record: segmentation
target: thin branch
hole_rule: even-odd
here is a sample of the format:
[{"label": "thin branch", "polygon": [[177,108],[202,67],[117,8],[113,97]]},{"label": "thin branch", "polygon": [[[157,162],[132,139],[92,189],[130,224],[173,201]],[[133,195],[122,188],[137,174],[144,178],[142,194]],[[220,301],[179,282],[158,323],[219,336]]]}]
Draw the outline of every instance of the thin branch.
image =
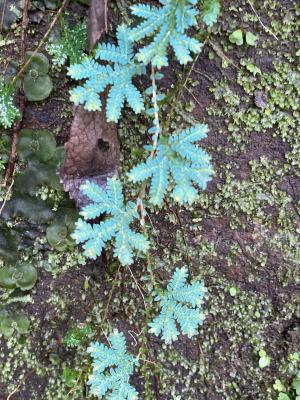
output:
[{"label": "thin branch", "polygon": [[26,376],[24,376],[24,377],[19,383],[14,390],[10,393],[6,399],[6,400],[10,400],[14,394],[18,392],[20,388],[25,381]]},{"label": "thin branch", "polygon": [[0,217],[1,215],[3,210],[7,202],[9,195],[14,184],[14,179],[12,179],[12,181],[10,185],[5,194],[5,196],[0,209]]},{"label": "thin branch", "polygon": [[144,295],[141,289],[139,284],[136,279],[129,265],[127,266],[134,281],[142,297],[144,304],[146,310],[147,307]]},{"label": "thin branch", "polygon": [[209,39],[209,43],[218,56],[223,60],[224,60],[229,63],[229,64],[234,66],[236,69],[240,70],[240,67],[233,62],[230,58],[226,56],[219,46],[218,46],[215,44],[210,40]]},{"label": "thin branch", "polygon": [[1,19],[0,28],[0,32],[4,31],[3,30],[4,21],[7,5],[7,0],[4,0],[2,12]]},{"label": "thin branch", "polygon": [[258,19],[264,30],[271,35],[278,41],[279,41],[278,37],[272,32],[270,28],[269,28],[265,25],[264,24],[259,16],[252,3],[250,0],[248,0],[248,2],[253,11]]}]

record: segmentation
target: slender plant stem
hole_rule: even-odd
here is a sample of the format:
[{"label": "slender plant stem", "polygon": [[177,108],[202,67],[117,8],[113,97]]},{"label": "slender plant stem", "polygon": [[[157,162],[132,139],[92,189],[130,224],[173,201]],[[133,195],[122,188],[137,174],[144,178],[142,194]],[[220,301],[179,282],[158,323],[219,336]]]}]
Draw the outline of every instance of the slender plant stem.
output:
[{"label": "slender plant stem", "polygon": [[[13,131],[12,145],[10,155],[8,162],[7,167],[3,181],[2,186],[6,188],[11,176],[13,173],[15,165],[17,155],[17,151],[18,135],[20,130],[22,126],[22,120],[25,109],[25,100],[23,90],[23,81],[21,80],[20,98],[19,102],[19,106],[21,117],[19,121],[14,124]],[[25,60],[26,44],[26,33],[28,22],[28,11],[30,3],[30,0],[25,0],[24,3],[22,23],[21,43],[20,54],[20,63],[24,64]]]},{"label": "slender plant stem", "polygon": [[2,13],[1,17],[0,28],[0,32],[2,32],[4,23],[4,19],[6,11],[7,5],[7,0],[4,0],[3,5]]},{"label": "slender plant stem", "polygon": [[144,303],[145,309],[147,308],[145,300],[145,297],[142,290],[133,273],[129,265],[127,266],[134,281],[142,297]]},{"label": "slender plant stem", "polygon": [[[108,316],[110,304],[112,299],[113,293],[115,289],[117,282],[117,278],[118,278],[121,267],[121,265],[120,263],[117,271],[116,271],[112,287],[109,293],[108,298],[105,309],[103,315],[101,323],[103,326],[106,321]],[[98,332],[97,336],[99,336],[101,334]]]},{"label": "slender plant stem", "polygon": [[[155,69],[151,63],[151,69],[152,91],[152,101],[154,112],[154,125],[155,131],[153,137],[153,144],[150,156],[152,159],[155,155],[161,129],[159,119],[159,109],[157,101],[157,89],[155,77]],[[140,222],[142,227],[146,226],[145,225],[145,219],[146,213],[145,208],[143,202],[147,185],[146,181],[144,181],[141,186],[138,197],[138,207],[141,217]]]},{"label": "slender plant stem", "polygon": [[150,157],[154,157],[156,150],[157,145],[160,132],[160,127],[159,116],[158,114],[159,110],[157,100],[157,89],[155,77],[155,70],[153,66],[154,65],[151,65],[151,69],[152,89],[152,100],[154,111],[154,124],[155,132],[153,138],[153,148],[151,152]]}]

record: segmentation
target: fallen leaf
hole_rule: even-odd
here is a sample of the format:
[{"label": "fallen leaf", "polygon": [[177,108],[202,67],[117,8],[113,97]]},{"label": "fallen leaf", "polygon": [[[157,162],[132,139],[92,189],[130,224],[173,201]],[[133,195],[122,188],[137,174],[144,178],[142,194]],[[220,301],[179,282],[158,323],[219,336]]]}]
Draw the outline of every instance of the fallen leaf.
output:
[{"label": "fallen leaf", "polygon": [[[117,174],[119,163],[119,144],[117,134],[117,125],[106,121],[105,111],[90,112],[84,109],[82,105],[75,108],[74,119],[71,128],[70,137],[69,141],[65,144],[66,157],[64,163],[59,170],[59,175],[65,191],[69,192],[70,198],[74,199],[78,207],[80,208],[88,203],[88,199],[80,192],[80,186],[88,179],[104,187],[106,184],[107,178]],[[104,94],[100,100],[105,101]]]}]

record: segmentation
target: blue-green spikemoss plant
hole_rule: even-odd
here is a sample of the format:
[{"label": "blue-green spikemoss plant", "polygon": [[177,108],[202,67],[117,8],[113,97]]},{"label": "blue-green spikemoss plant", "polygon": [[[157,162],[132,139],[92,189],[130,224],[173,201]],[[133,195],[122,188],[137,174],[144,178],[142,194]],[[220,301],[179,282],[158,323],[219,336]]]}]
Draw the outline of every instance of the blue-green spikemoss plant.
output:
[{"label": "blue-green spikemoss plant", "polygon": [[[201,188],[205,189],[207,183],[211,178],[212,172],[212,168],[209,155],[202,149],[193,144],[205,137],[208,130],[207,125],[199,124],[176,134],[168,136],[161,136],[158,142],[155,157],[149,157],[146,162],[135,166],[129,173],[129,178],[134,182],[143,181],[151,177],[150,197],[150,201],[155,205],[161,206],[169,185],[170,175],[172,175],[175,184],[171,196],[180,204],[186,203],[191,204],[196,200],[197,192],[192,183],[196,183]],[[152,150],[151,145],[145,148]]]},{"label": "blue-green spikemoss plant", "polygon": [[[101,254],[106,242],[114,238],[114,254],[119,260],[122,265],[130,265],[133,261],[133,251],[146,252],[149,247],[149,243],[145,236],[131,229],[130,225],[138,216],[136,203],[130,202],[124,204],[121,182],[116,178],[110,178],[107,182],[107,187],[106,191],[96,184],[88,180],[80,187],[83,192],[92,202],[83,208],[80,214],[85,218],[77,220],[75,232],[71,235],[77,243],[83,243],[84,252],[85,256],[94,259]],[[112,215],[99,223],[91,224],[85,221],[98,217],[104,213]]]},{"label": "blue-green spikemoss plant", "polygon": [[[193,60],[192,59],[191,53],[198,53],[202,47],[202,43],[198,39],[188,36],[186,33],[188,29],[198,24],[197,18],[199,14],[197,7],[198,0],[160,0],[162,7],[157,7],[147,4],[138,4],[131,6],[132,14],[144,20],[131,30],[130,35],[131,40],[135,42],[142,40],[148,37],[153,37],[152,41],[148,44],[140,49],[137,55],[138,60],[146,64],[151,62],[153,66],[160,68],[169,64],[168,59],[168,50],[169,44],[173,49],[176,57],[179,62],[184,65]],[[202,5],[202,12],[200,16],[204,23],[210,27],[216,20],[220,12],[220,0],[205,0]]]},{"label": "blue-green spikemoss plant", "polygon": [[108,336],[109,347],[101,343],[97,342],[91,343],[88,350],[93,359],[93,369],[88,382],[91,387],[90,392],[99,398],[102,398],[106,395],[108,399],[115,400],[134,400],[138,399],[138,394],[135,388],[129,383],[129,379],[134,370],[134,368],[138,363],[138,359],[127,353],[126,348],[126,341],[124,335],[116,330]]},{"label": "blue-green spikemoss plant", "polygon": [[[146,73],[145,66],[150,63],[155,67],[160,68],[169,64],[168,57],[168,46],[171,45],[179,62],[184,65],[193,60],[190,53],[198,53],[203,45],[198,40],[185,34],[190,27],[197,26],[197,19],[198,15],[207,26],[211,27],[216,20],[220,10],[220,0],[205,0],[202,4],[202,13],[199,14],[197,7],[198,0],[160,0],[162,7],[156,7],[146,4],[136,4],[131,7],[132,13],[136,16],[145,20],[132,29],[124,25],[118,26],[117,31],[118,46],[110,43],[100,43],[96,49],[95,57],[85,57],[81,63],[74,64],[69,67],[68,75],[76,80],[86,79],[84,84],[71,90],[71,100],[76,104],[83,104],[86,109],[90,111],[101,110],[102,104],[99,94],[103,92],[107,86],[111,86],[108,95],[106,113],[108,121],[118,122],[125,99],[136,114],[144,110],[144,101],[142,95],[132,81],[133,77]],[[147,45],[143,47],[135,55],[132,44],[148,37],[153,37],[152,41]],[[99,64],[98,60],[114,64]]]},{"label": "blue-green spikemoss plant", "polygon": [[162,333],[162,338],[167,345],[178,339],[179,333],[176,322],[180,326],[182,334],[186,335],[190,338],[198,333],[198,328],[204,319],[204,315],[202,309],[203,298],[207,290],[201,282],[194,282],[187,285],[188,271],[186,267],[176,269],[165,291],[156,294],[155,300],[158,301],[161,309],[160,314],[149,324],[150,332],[158,336]]},{"label": "blue-green spikemoss plant", "polygon": [[134,55],[132,43],[129,37],[129,29],[124,25],[120,25],[117,29],[118,46],[108,43],[100,43],[96,50],[94,59],[113,63],[113,66],[100,64],[91,57],[86,57],[82,63],[71,65],[68,70],[68,75],[74,79],[78,80],[87,79],[83,86],[79,86],[71,90],[71,100],[76,104],[84,104],[85,108],[90,111],[101,110],[102,104],[99,94],[103,92],[107,86],[111,86],[108,95],[106,107],[106,112],[107,120],[117,122],[120,116],[123,105],[126,99],[130,107],[137,113],[141,112],[144,108],[144,101],[140,92],[132,82],[133,77],[144,73],[145,69],[144,65],[137,61]]},{"label": "blue-green spikemoss plant", "polygon": [[168,65],[168,46],[171,45],[177,58],[182,65],[192,60],[191,52],[198,53],[202,45],[197,39],[187,36],[186,31],[191,27],[197,25],[197,19],[198,11],[196,7],[197,0],[187,0],[183,1],[173,0],[159,0],[163,7],[157,7],[146,4],[139,4],[131,6],[131,10],[134,15],[145,20],[139,24],[130,31],[130,37],[132,41],[139,41],[149,36],[153,36],[153,40],[139,51],[137,58],[145,64],[151,63],[158,68]]}]

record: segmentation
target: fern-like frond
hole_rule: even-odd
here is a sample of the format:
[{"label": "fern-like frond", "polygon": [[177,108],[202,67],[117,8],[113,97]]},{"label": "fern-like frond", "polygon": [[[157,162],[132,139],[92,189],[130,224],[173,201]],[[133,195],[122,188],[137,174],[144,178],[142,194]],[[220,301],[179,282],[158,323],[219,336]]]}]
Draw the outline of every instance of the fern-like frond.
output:
[{"label": "fern-like frond", "polygon": [[130,181],[137,182],[151,178],[150,195],[150,201],[155,205],[161,206],[169,186],[170,175],[172,177],[173,190],[171,195],[175,200],[181,204],[186,203],[191,204],[196,200],[197,192],[193,185],[194,184],[205,190],[208,181],[211,179],[212,172],[212,168],[209,155],[204,151],[193,143],[206,137],[207,125],[198,124],[198,125],[168,137],[163,136],[159,139],[155,157],[153,158],[149,157],[147,161],[136,166],[129,172]]},{"label": "fern-like frond", "polygon": [[203,3],[203,7],[202,14],[201,16],[203,21],[207,26],[211,27],[217,20],[221,10],[221,4],[220,0],[204,0]]},{"label": "fern-like frond", "polygon": [[134,366],[138,364],[138,359],[127,353],[126,348],[126,341],[124,335],[116,330],[108,337],[110,347],[98,342],[91,343],[88,350],[93,359],[93,370],[89,378],[88,384],[91,386],[91,393],[99,398],[103,398],[104,395],[109,396],[106,398],[117,400],[134,400],[138,399],[138,394],[134,387],[130,385],[129,380],[134,370]]},{"label": "fern-like frond", "polygon": [[[94,259],[101,254],[106,242],[115,238],[114,245],[114,255],[119,258],[122,265],[130,265],[133,261],[134,251],[141,252],[146,252],[149,247],[149,243],[145,236],[134,231],[130,228],[130,224],[138,217],[137,208],[136,204],[132,202],[124,203],[122,192],[122,184],[117,178],[112,178],[107,181],[107,189],[105,192],[100,186],[87,180],[81,189],[86,196],[91,200],[91,203],[84,207],[80,213],[85,220],[79,219],[76,224],[76,228],[72,236],[77,243],[83,243],[84,253],[87,257]],[[98,217],[105,213],[112,215],[98,224],[91,224],[85,221],[91,219]]]},{"label": "fern-like frond", "polygon": [[52,57],[52,61],[54,65],[61,67],[69,59],[70,64],[78,63],[85,57],[83,52],[87,47],[87,23],[85,22],[76,25],[75,27],[71,28],[63,20],[61,24],[61,37],[57,40],[49,43],[46,48],[48,52]]},{"label": "fern-like frond", "polygon": [[206,290],[202,283],[198,282],[187,284],[188,273],[187,268],[177,268],[172,278],[165,291],[156,295],[155,300],[159,302],[161,310],[159,315],[149,324],[151,333],[158,335],[162,334],[162,338],[168,345],[177,339],[179,332],[177,328],[177,323],[181,327],[182,334],[186,334],[189,338],[197,334],[198,328],[205,318],[201,307]]},{"label": "fern-like frond", "polygon": [[150,36],[153,37],[152,42],[141,49],[136,57],[145,64],[151,63],[158,68],[168,65],[168,60],[167,53],[169,44],[173,49],[177,58],[182,65],[192,60],[191,53],[198,53],[202,45],[198,40],[190,38],[186,35],[186,31],[192,26],[196,26],[197,22],[196,17],[198,13],[196,6],[197,0],[160,0],[162,7],[155,7],[143,4],[139,4],[131,6],[132,14],[145,20],[131,30],[130,37],[132,41],[138,41]]},{"label": "fern-like frond", "polygon": [[14,106],[13,99],[13,95],[14,89],[12,85],[6,84],[0,75],[0,124],[5,128],[10,128],[17,117],[19,117],[20,113],[17,107]]},{"label": "fern-like frond", "polygon": [[118,47],[112,44],[100,43],[97,48],[95,56],[96,60],[110,62],[114,65],[101,65],[92,58],[86,58],[79,64],[71,65],[67,74],[76,80],[87,79],[83,85],[71,90],[71,100],[76,104],[83,104],[86,109],[90,111],[101,110],[102,105],[99,94],[103,92],[107,86],[111,86],[108,95],[106,110],[107,120],[117,122],[120,116],[123,105],[127,101],[130,107],[137,113],[141,112],[144,108],[144,102],[140,91],[136,88],[132,82],[134,76],[143,74],[146,68],[134,58],[132,46],[132,42],[129,37],[129,31],[125,24],[117,27]]}]

